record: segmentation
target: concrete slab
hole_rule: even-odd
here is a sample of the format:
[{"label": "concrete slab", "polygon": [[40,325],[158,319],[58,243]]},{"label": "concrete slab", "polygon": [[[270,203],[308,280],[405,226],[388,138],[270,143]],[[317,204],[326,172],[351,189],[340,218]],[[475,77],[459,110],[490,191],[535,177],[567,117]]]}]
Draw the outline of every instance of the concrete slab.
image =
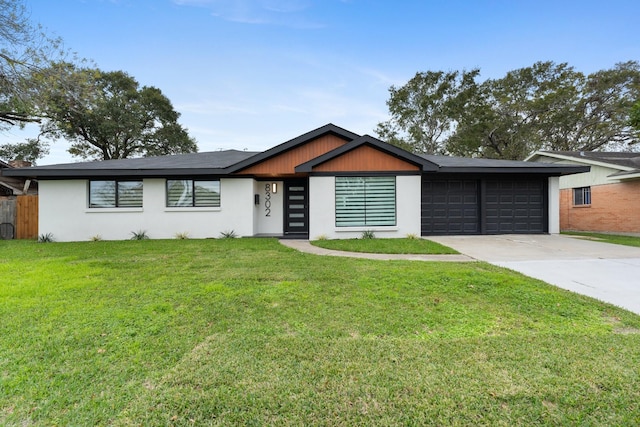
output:
[{"label": "concrete slab", "polygon": [[473,258],[511,269],[565,289],[595,298],[622,307],[640,315],[640,248],[617,245],[559,235],[502,235],[498,236],[430,236],[429,239],[453,248]]}]

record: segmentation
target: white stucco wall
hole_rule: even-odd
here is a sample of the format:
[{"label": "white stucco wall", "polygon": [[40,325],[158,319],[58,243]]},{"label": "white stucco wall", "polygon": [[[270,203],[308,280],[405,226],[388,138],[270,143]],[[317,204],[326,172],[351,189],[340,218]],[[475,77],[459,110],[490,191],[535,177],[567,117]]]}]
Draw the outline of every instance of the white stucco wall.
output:
[{"label": "white stucco wall", "polygon": [[145,230],[150,238],[174,238],[177,233],[188,233],[190,238],[202,238],[219,237],[221,232],[232,230],[239,236],[252,236],[254,231],[254,179],[221,179],[221,208],[166,208],[165,203],[165,179],[143,179],[143,208],[133,208],[88,209],[88,180],[39,180],[39,234],[52,233],[55,241],[82,241],[98,235],[105,240],[120,240],[129,239],[134,231]]},{"label": "white stucco wall", "polygon": [[558,234],[560,231],[560,207],[559,209],[560,200],[559,185],[560,177],[548,177],[548,233],[553,234]]},{"label": "white stucco wall", "polygon": [[314,240],[322,236],[332,239],[360,238],[364,230],[373,230],[377,238],[383,238],[404,237],[408,234],[420,235],[421,219],[421,177],[413,176],[396,176],[396,208],[397,222],[396,226],[374,227],[367,226],[363,227],[335,227],[335,176],[312,176],[309,180],[309,239]]},{"label": "white stucco wall", "polygon": [[[259,195],[259,204],[254,206],[254,213],[255,223],[254,234],[259,235],[277,235],[279,236],[283,234],[284,220],[284,205],[283,200],[284,186],[282,181],[255,181],[254,194]],[[273,193],[272,185],[276,183],[276,193]]]}]

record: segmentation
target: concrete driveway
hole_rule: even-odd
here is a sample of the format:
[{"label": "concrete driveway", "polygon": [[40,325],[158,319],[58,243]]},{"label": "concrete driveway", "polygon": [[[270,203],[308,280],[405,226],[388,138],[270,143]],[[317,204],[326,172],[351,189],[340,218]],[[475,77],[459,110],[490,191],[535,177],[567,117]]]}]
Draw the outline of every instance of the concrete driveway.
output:
[{"label": "concrete driveway", "polygon": [[429,239],[453,248],[470,257],[514,270],[565,289],[611,303],[640,314],[640,248],[610,244],[561,235],[501,235],[497,236],[428,236]]}]

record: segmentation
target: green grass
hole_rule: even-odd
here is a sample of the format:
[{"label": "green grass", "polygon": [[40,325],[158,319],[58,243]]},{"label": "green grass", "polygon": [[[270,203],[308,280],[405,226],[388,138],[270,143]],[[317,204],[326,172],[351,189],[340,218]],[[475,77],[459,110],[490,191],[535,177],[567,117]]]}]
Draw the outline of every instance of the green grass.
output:
[{"label": "green grass", "polygon": [[562,232],[562,234],[570,235],[575,236],[579,236],[591,238],[608,243],[630,246],[640,247],[640,237],[622,235],[606,234],[601,233],[579,232]]},{"label": "green grass", "polygon": [[398,254],[457,254],[460,253],[451,248],[429,240],[423,239],[393,238],[377,238],[373,239],[352,239],[330,240],[317,240],[311,241],[311,244],[322,248],[343,251],[369,253]]},{"label": "green grass", "polygon": [[403,261],[379,261],[316,256],[291,250],[270,239],[227,239],[61,243],[42,244],[26,241],[0,241],[0,425],[467,425],[637,425],[640,421],[640,317],[627,312],[485,263],[434,263]]}]

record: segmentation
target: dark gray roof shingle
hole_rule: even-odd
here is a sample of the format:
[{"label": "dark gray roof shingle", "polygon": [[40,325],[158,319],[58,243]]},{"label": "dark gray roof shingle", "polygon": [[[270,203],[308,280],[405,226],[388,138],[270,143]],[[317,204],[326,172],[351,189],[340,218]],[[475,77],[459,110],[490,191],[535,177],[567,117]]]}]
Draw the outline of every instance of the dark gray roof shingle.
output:
[{"label": "dark gray roof shingle", "polygon": [[100,161],[60,164],[18,169],[13,169],[4,174],[16,176],[38,176],[42,177],[53,176],[58,177],[105,176],[164,176],[186,174],[192,175],[213,174],[226,174],[225,169],[239,162],[260,153],[247,151],[231,150],[223,151],[194,153],[151,157]]}]

